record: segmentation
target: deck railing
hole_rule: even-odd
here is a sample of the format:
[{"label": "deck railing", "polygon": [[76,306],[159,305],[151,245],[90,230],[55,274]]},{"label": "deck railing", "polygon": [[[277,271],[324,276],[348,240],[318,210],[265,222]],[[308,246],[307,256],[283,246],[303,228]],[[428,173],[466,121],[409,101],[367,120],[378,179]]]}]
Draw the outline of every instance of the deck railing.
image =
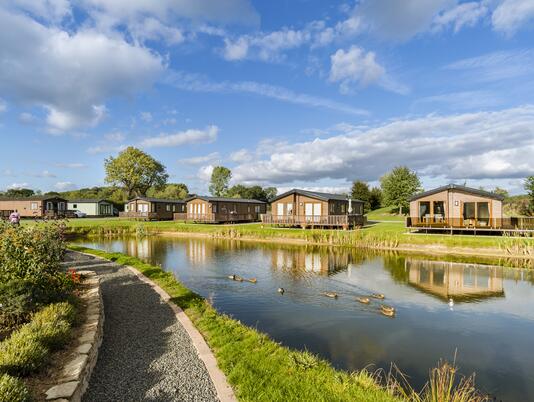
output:
[{"label": "deck railing", "polygon": [[430,216],[431,217],[407,217],[406,222],[406,226],[410,228],[430,228],[467,229],[491,229],[514,230],[534,230],[534,217],[518,217],[496,218],[446,218]]},{"label": "deck railing", "polygon": [[119,212],[119,218],[123,218],[142,219],[157,219],[159,215],[155,212],[141,211],[121,211],[123,212]]},{"label": "deck railing", "polygon": [[268,224],[288,226],[341,226],[339,227],[348,226],[362,226],[364,223],[364,215],[285,215],[279,215],[265,214],[261,216],[263,224]]},{"label": "deck railing", "polygon": [[242,222],[253,221],[257,220],[257,214],[253,213],[245,214],[221,213],[209,213],[205,214],[191,213],[174,213],[174,220],[184,221],[212,223],[217,222]]}]

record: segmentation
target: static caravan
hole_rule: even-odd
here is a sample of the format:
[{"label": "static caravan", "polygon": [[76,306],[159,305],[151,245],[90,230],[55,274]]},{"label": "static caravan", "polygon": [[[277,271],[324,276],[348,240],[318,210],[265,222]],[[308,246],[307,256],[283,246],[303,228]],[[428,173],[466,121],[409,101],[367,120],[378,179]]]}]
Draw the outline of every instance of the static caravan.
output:
[{"label": "static caravan", "polygon": [[7,216],[12,212],[16,210],[20,213],[21,217],[51,217],[49,218],[63,217],[67,216],[68,210],[67,206],[68,202],[67,200],[60,197],[42,195],[44,196],[35,196],[23,198],[0,198],[0,214],[3,216]]},{"label": "static caravan", "polygon": [[102,217],[113,216],[114,207],[112,202],[102,199],[76,199],[68,201],[68,209],[75,211],[77,210],[84,213],[89,217]]},{"label": "static caravan", "polygon": [[260,221],[260,216],[266,212],[267,203],[253,199],[227,198],[221,197],[195,196],[186,200],[187,204],[186,213],[179,213],[175,214],[175,220],[179,220],[195,222],[216,223],[247,222]]},{"label": "static caravan", "polygon": [[175,213],[185,212],[185,202],[181,200],[162,199],[145,197],[137,197],[127,202],[125,206],[125,211],[119,214],[120,217],[129,218],[148,220],[172,220]]}]

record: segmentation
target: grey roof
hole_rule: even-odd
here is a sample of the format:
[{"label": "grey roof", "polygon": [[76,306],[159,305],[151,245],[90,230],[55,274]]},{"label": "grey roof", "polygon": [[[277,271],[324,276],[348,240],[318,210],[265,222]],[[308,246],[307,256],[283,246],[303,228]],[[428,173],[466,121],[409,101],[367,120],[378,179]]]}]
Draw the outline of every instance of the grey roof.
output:
[{"label": "grey roof", "polygon": [[477,195],[502,201],[505,197],[501,195],[490,192],[484,190],[472,188],[466,186],[453,184],[449,184],[444,186],[443,186],[430,190],[417,194],[411,197],[410,201],[416,200],[426,196],[432,195],[444,191],[455,190],[468,193]]},{"label": "grey roof", "polygon": [[207,196],[200,196],[196,195],[198,196],[193,196],[186,199],[186,201],[189,201],[195,199],[201,199],[210,202],[235,202],[246,203],[265,204],[265,202],[263,201],[258,200],[254,199],[234,198],[217,197]]},{"label": "grey roof", "polygon": [[181,204],[185,203],[184,200],[174,199],[164,199],[148,197],[136,197],[132,199],[127,202],[131,202],[135,200],[140,200],[149,202],[160,203],[172,203]]},{"label": "grey roof", "polygon": [[64,198],[56,195],[33,195],[35,196],[25,197],[18,197],[14,198],[8,197],[0,197],[0,201],[41,201],[55,199],[62,201],[66,201],[68,200]]},{"label": "grey roof", "polygon": [[72,203],[95,203],[106,202],[110,203],[112,202],[105,199],[70,199],[69,202]]},{"label": "grey roof", "polygon": [[[292,194],[297,194],[326,201],[333,200],[348,201],[349,197],[343,194],[335,194],[327,193],[297,189],[293,189],[277,196],[270,201],[273,202],[277,200]],[[352,201],[363,202],[363,201],[356,199],[352,199]]]}]

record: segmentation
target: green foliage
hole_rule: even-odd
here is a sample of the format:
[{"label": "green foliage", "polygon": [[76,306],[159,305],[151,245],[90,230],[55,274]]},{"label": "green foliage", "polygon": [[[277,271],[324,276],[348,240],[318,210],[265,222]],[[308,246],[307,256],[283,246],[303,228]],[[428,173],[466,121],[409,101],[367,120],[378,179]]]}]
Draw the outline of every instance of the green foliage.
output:
[{"label": "green foliage", "polygon": [[509,197],[509,192],[505,189],[498,187],[496,187],[493,192],[494,193],[498,195],[500,195],[506,198],[507,197]]},{"label": "green foliage", "polygon": [[123,186],[127,193],[129,198],[136,196],[145,196],[148,190],[152,187],[162,187],[166,182],[168,178],[165,166],[146,153],[134,147],[128,147],[116,157],[110,157],[105,160],[106,182],[119,186]]},{"label": "green foliage", "polygon": [[357,180],[353,182],[351,190],[351,197],[354,199],[360,200],[364,202],[365,211],[369,211],[371,209],[370,198],[370,190],[368,185],[365,181]]},{"label": "green foliage", "polygon": [[227,192],[229,187],[229,183],[232,176],[231,170],[223,166],[216,166],[213,170],[211,177],[209,188],[209,192],[214,196],[220,197],[225,196]]},{"label": "green foliage", "polygon": [[370,196],[369,200],[370,206],[370,210],[374,210],[379,209],[382,205],[382,193],[381,189],[377,187],[373,187],[370,191]]},{"label": "green foliage", "polygon": [[64,228],[61,224],[51,223],[16,227],[3,223],[0,227],[0,322],[3,326],[9,327],[17,325],[27,320],[32,312],[40,306],[56,301],[63,300],[72,289],[73,283],[67,278],[60,265],[65,251]]},{"label": "green foliage", "polygon": [[274,198],[276,194],[276,189],[271,187],[263,188],[257,185],[255,186],[247,186],[239,184],[233,186],[226,191],[226,196],[232,198],[253,199],[261,201],[268,202],[270,198]]},{"label": "green foliage", "polygon": [[408,208],[409,204],[409,198],[421,190],[421,183],[416,173],[405,166],[400,166],[395,168],[390,172],[380,178],[384,206],[390,206],[399,208],[399,213],[402,213],[402,209]]},{"label": "green foliage", "polygon": [[102,199],[107,200],[113,203],[119,210],[123,205],[123,204],[127,199],[125,192],[121,189],[117,187],[111,186],[97,186],[89,188],[84,188],[77,190],[68,191],[60,193],[57,193],[57,195],[71,200],[74,199]]},{"label": "green foliage", "polygon": [[165,185],[160,188],[152,187],[147,192],[147,196],[156,198],[169,199],[178,199],[182,200],[188,197],[189,191],[187,185],[182,183],[170,183]]},{"label": "green foliage", "polygon": [[530,214],[534,213],[534,175],[526,178],[524,183],[524,187],[528,194],[530,200],[529,203],[529,211],[528,211]]},{"label": "green foliage", "polygon": [[33,196],[40,193],[39,191],[35,192],[34,190],[25,188],[17,188],[15,189],[8,189],[6,192],[0,193],[0,196],[10,198],[24,198]]},{"label": "green foliage", "polygon": [[35,314],[30,322],[20,327],[17,331],[13,332],[9,338],[0,343],[0,373],[7,373],[13,375],[26,375],[37,370],[44,365],[49,354],[50,349],[57,349],[63,345],[69,340],[72,323],[74,322],[76,311],[74,307],[67,302],[49,305]]},{"label": "green foliage", "polygon": [[0,375],[0,402],[29,402],[31,399],[30,393],[24,383],[19,379],[5,374]]}]

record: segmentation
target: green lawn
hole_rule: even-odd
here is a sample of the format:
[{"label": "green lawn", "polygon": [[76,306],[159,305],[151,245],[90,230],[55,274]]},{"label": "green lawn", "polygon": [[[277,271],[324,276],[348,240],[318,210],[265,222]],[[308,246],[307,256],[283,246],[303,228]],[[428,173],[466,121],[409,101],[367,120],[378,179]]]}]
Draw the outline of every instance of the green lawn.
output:
[{"label": "green lawn", "polygon": [[215,354],[219,366],[225,374],[240,401],[333,401],[392,402],[402,400],[393,396],[375,382],[372,375],[365,371],[351,373],[334,369],[329,363],[309,353],[291,350],[273,341],[266,335],[246,326],[226,315],[220,314],[203,299],[182,285],[171,273],[163,271],[160,267],[149,265],[136,258],[117,253],[108,253],[71,245],[72,249],[98,255],[124,265],[133,266],[168,292],[172,301],[183,309],[202,334]]},{"label": "green lawn", "polygon": [[385,221],[400,222],[405,223],[405,215],[398,215],[398,209],[396,208],[392,209],[391,207],[385,207],[378,209],[374,210],[367,213],[367,217],[369,221]]}]

